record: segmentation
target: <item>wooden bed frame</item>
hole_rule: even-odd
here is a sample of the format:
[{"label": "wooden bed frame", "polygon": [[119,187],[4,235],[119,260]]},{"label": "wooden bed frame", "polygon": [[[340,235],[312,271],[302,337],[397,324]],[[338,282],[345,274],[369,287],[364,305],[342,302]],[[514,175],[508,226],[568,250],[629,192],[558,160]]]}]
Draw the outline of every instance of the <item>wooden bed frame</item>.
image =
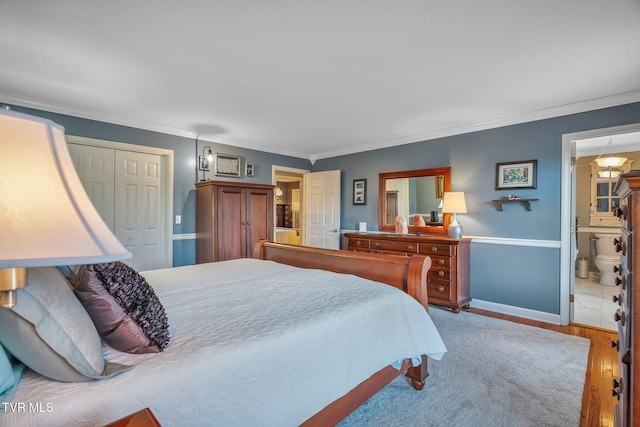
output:
[{"label": "wooden bed frame", "polygon": [[[261,240],[256,243],[254,250],[254,258],[269,260],[304,268],[314,268],[355,275],[387,284],[403,290],[420,302],[428,312],[428,301],[426,276],[431,264],[430,257],[419,255],[404,257],[316,248],[278,243]],[[421,391],[428,375],[427,357],[422,354],[422,364],[413,368],[409,359],[405,359],[400,370],[388,366],[375,373],[345,395],[329,405],[302,424],[306,427],[335,425],[401,374],[409,378],[413,387]]]}]

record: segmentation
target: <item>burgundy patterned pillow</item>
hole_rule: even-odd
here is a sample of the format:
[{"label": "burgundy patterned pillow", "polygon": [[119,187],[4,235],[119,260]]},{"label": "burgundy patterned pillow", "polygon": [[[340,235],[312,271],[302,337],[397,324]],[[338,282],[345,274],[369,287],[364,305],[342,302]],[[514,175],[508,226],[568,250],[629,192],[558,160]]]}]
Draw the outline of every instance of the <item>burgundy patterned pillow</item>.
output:
[{"label": "burgundy patterned pillow", "polygon": [[74,292],[92,319],[102,340],[116,350],[131,353],[145,353],[160,352],[168,346],[169,341],[168,322],[164,308],[151,287],[141,275],[132,268],[121,262],[88,265],[81,268],[74,283]]}]

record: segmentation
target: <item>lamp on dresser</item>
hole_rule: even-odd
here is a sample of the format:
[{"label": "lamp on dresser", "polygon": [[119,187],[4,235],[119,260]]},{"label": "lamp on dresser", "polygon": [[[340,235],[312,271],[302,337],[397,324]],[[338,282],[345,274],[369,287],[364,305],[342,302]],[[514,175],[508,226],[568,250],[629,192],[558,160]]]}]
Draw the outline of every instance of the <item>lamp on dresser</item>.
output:
[{"label": "lamp on dresser", "polygon": [[110,262],[131,257],[131,255],[112,233],[94,208],[78,177],[68,150],[63,128],[52,121],[8,110],[1,109],[0,117],[0,306],[10,308],[16,304],[17,290],[28,284],[28,267],[56,266]]},{"label": "lamp on dresser", "polygon": [[467,211],[464,192],[445,192],[443,198],[443,204],[442,209],[443,213],[452,213],[453,215],[452,219],[448,227],[448,236],[454,238],[461,238],[462,236],[463,228],[457,220],[456,213],[467,213]]}]

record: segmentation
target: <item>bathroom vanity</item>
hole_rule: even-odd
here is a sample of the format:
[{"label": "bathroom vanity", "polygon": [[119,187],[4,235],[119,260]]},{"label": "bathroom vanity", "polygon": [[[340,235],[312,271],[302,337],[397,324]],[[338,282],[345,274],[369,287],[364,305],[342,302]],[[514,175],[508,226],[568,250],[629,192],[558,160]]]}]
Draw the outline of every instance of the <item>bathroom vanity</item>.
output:
[{"label": "bathroom vanity", "polygon": [[432,265],[428,272],[427,281],[429,303],[452,308],[453,313],[458,313],[461,308],[467,308],[471,300],[469,281],[469,272],[470,238],[464,238],[456,239],[438,235],[409,235],[369,232],[371,233],[345,233],[345,245],[347,250],[363,252],[391,254],[402,256],[411,256],[417,254],[428,255],[431,259]]}]

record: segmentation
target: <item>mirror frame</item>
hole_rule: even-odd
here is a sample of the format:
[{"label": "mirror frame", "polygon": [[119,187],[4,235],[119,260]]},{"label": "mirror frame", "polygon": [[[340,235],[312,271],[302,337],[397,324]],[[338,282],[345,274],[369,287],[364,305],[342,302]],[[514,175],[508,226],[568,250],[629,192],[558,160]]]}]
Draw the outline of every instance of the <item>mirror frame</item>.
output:
[{"label": "mirror frame", "polygon": [[[442,167],[440,168],[435,168],[405,171],[382,173],[379,174],[378,214],[378,227],[380,231],[395,231],[395,224],[390,225],[385,224],[386,210],[386,180],[398,178],[412,178],[434,176],[444,176],[444,192],[451,192],[451,167]],[[408,225],[409,233],[414,234],[447,234],[447,228],[450,222],[451,214],[445,213],[443,216],[443,227],[427,226],[423,227]]]}]

